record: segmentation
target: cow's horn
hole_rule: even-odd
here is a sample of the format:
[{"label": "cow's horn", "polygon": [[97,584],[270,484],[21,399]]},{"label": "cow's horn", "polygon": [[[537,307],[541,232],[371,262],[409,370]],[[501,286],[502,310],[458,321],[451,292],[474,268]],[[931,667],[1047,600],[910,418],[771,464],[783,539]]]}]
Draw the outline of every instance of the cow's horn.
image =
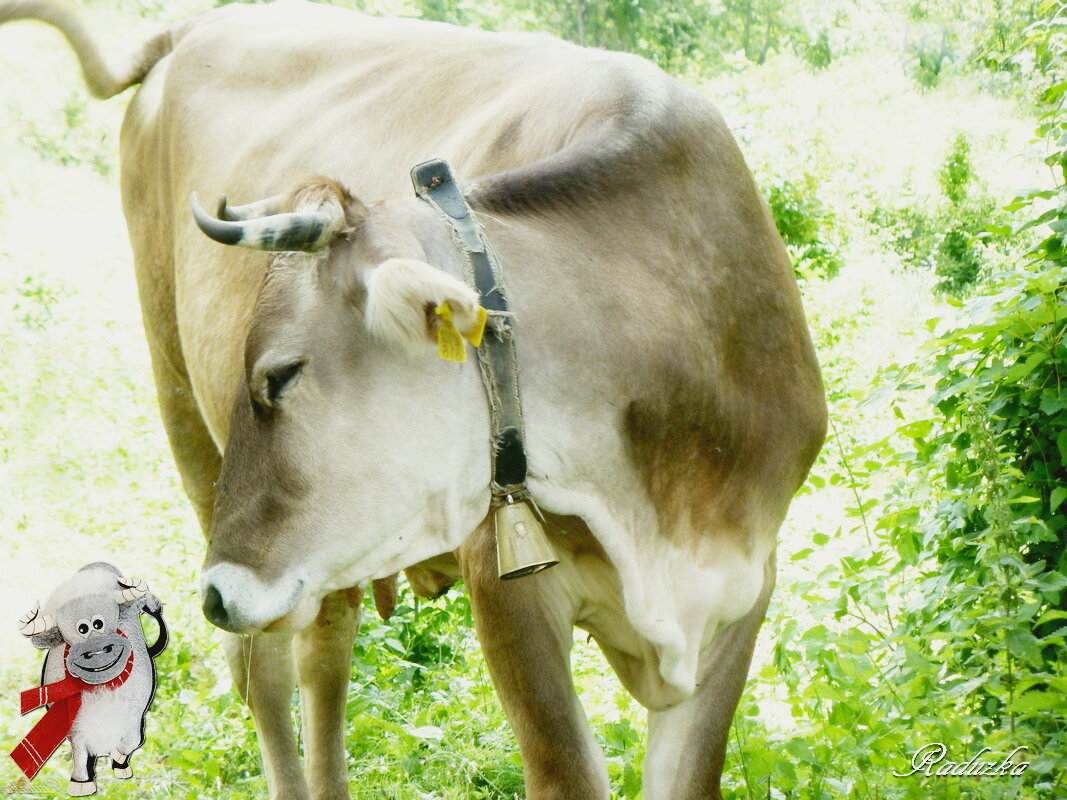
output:
[{"label": "cow's horn", "polygon": [[43,633],[55,627],[55,621],[53,616],[49,614],[41,614],[39,605],[19,618],[19,632],[28,637]]},{"label": "cow's horn", "polygon": [[142,579],[118,579],[118,588],[114,594],[117,603],[122,604],[131,602],[141,598],[148,593],[148,584]]},{"label": "cow's horn", "polygon": [[220,243],[267,251],[312,251],[320,249],[327,244],[332,235],[330,217],[325,213],[309,211],[275,214],[239,221],[220,220],[209,216],[200,205],[196,193],[191,196],[192,211],[198,227],[210,238]]},{"label": "cow's horn", "polygon": [[251,219],[273,215],[282,212],[284,202],[288,195],[281,194],[243,205],[229,206],[225,195],[219,199],[216,215],[221,221],[246,221]]}]

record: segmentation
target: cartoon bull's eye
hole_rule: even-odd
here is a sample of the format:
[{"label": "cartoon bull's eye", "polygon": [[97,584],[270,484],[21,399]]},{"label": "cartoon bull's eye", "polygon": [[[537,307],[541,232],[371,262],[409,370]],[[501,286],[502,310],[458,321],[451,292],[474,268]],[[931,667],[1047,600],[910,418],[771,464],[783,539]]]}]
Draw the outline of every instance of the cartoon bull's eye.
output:
[{"label": "cartoon bull's eye", "polygon": [[89,633],[90,629],[90,624],[88,620],[82,618],[77,624],[77,630],[80,635],[85,636]]},{"label": "cartoon bull's eye", "polygon": [[96,615],[91,619],[92,628],[97,631],[103,630],[104,626],[104,620],[101,615]]}]

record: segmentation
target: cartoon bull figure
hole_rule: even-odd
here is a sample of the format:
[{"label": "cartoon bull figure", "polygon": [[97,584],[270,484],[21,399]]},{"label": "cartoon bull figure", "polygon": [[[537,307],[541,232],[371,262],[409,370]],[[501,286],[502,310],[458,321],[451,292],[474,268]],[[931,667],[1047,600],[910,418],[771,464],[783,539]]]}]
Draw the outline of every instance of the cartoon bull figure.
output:
[{"label": "cartoon bull figure", "polygon": [[[95,772],[96,758],[109,755],[116,778],[131,778],[130,755],[144,743],[144,718],[154,695],[156,677],[153,659],[166,647],[168,636],[161,605],[143,580],[125,578],[117,568],[103,561],[87,565],[53,591],[42,608],[36,608],[19,619],[19,630],[37,647],[48,651],[42,671],[42,686],[21,693],[21,714],[46,705],[49,710],[10,755],[30,780],[66,738],[72,747],[73,767],[69,790],[70,796],[87,796],[96,793]],[[138,615],[148,613],[158,622],[159,634],[155,644],[147,645]]]}]

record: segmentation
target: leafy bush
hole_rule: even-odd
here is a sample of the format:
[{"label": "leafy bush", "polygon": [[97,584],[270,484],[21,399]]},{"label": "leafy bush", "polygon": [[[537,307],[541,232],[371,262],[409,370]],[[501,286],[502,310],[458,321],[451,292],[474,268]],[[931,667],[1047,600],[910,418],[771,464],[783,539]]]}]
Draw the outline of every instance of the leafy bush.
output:
[{"label": "leafy bush", "polygon": [[975,173],[971,157],[971,144],[966,134],[960,133],[955,137],[938,172],[938,180],[942,195],[931,212],[917,205],[892,208],[876,208],[870,216],[871,221],[887,239],[887,245],[899,255],[907,266],[918,269],[930,269],[941,278],[936,289],[951,294],[959,294],[975,283],[987,262],[991,231],[1007,232],[1006,216],[981,185]]},{"label": "leafy bush", "polygon": [[[1048,159],[1058,186],[1015,202],[1034,216],[1025,227],[1046,231],[1044,240],[1021,260],[1022,269],[1004,271],[990,278],[961,309],[960,319],[928,343],[920,362],[892,370],[876,394],[887,398],[900,423],[893,435],[871,443],[855,440],[856,431],[834,429],[823,469],[812,476],[812,487],[838,486],[853,498],[845,512],[853,527],[838,532],[845,553],[793,588],[787,602],[804,612],[783,609],[773,658],[758,677],[777,687],[795,723],[792,731],[767,730],[755,702],[743,704],[735,721],[731,757],[742,766],[742,779],[732,778],[732,797],[845,798],[938,798],[1061,800],[1067,768],[1067,521],[1067,228],[1067,82],[1051,68],[1040,133],[1054,145]],[[912,754],[924,743],[946,743],[951,761],[997,761],[1018,748],[1013,762],[1030,764],[1022,774],[977,780],[908,774]],[[1061,66],[1067,53],[1067,4],[1045,3],[1045,22],[1031,31],[1036,55]],[[965,158],[948,158],[940,176],[947,203],[963,202],[972,190]],[[900,476],[887,492],[876,492],[879,477]],[[837,545],[827,533],[817,533],[813,543],[826,547]],[[999,229],[991,235],[1014,245],[1010,231]],[[809,549],[791,555],[795,561],[810,557]],[[928,401],[915,396],[933,390]]]},{"label": "leafy bush", "polygon": [[[774,53],[792,50],[816,69],[828,66],[833,59],[829,29],[839,26],[843,13],[805,25],[800,9],[782,0],[727,0],[713,4],[697,0],[618,0],[562,2],[558,0],[497,0],[475,4],[466,0],[413,0],[413,6],[423,18],[495,29],[523,26],[548,31],[579,44],[636,53],[652,60],[670,72],[705,73],[741,60],[761,65]],[[344,0],[343,4],[365,9],[373,5],[371,0]]]},{"label": "leafy bush", "polygon": [[901,429],[913,448],[900,459],[907,469],[926,478],[894,501],[880,523],[903,564],[918,573],[914,600],[903,619],[912,636],[938,639],[942,647],[927,657],[960,683],[932,685],[930,697],[968,721],[968,732],[975,740],[1029,747],[1034,762],[1027,782],[1039,797],[1055,797],[1050,780],[1067,765],[1067,709],[1063,705],[1066,633],[1065,521],[1059,507],[1067,495],[1067,414],[1065,318],[1067,303],[1067,263],[1041,260],[1034,273],[1008,274],[993,282],[988,291],[967,305],[967,323],[932,341],[928,373],[936,378],[933,418]]},{"label": "leafy bush", "polygon": [[834,224],[833,214],[823,206],[817,195],[817,182],[808,174],[796,181],[785,180],[772,185],[767,192],[767,201],[776,225],[790,253],[798,277],[833,277],[840,270],[842,263],[837,247],[830,241]]},{"label": "leafy bush", "polygon": [[19,313],[18,320],[24,327],[39,330],[45,328],[54,318],[54,309],[60,298],[62,293],[60,289],[49,285],[34,276],[26,276],[21,283],[15,289],[20,299],[13,303],[13,310]]},{"label": "leafy bush", "polygon": [[990,71],[1019,74],[1024,60],[1019,57],[1026,43],[1026,30],[1035,20],[1038,3],[1033,0],[954,0],[942,3],[905,0],[899,6],[907,20],[921,32],[907,47],[909,71],[920,86],[928,89],[938,85],[949,64],[955,64],[960,68],[982,68]]},{"label": "leafy bush", "polygon": [[931,89],[937,86],[947,62],[952,60],[952,52],[949,35],[946,31],[921,37],[909,43],[905,51],[909,72],[914,80],[924,89]]},{"label": "leafy bush", "polygon": [[[93,128],[86,120],[87,105],[83,93],[73,93],[58,113],[54,113],[49,124],[43,125],[31,119],[25,122],[22,141],[33,149],[42,158],[64,166],[86,166],[105,178],[114,171],[114,147],[107,132]],[[55,120],[57,116],[61,118],[61,122]]]},{"label": "leafy bush", "polygon": [[825,69],[830,65],[833,59],[833,53],[828,30],[822,29],[815,36],[798,40],[795,46],[797,53],[811,66],[817,69]]}]

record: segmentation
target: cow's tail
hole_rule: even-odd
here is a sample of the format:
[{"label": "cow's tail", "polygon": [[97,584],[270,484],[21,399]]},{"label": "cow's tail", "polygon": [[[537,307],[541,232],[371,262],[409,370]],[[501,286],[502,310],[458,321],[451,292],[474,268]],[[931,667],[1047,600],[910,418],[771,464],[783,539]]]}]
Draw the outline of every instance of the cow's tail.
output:
[{"label": "cow's tail", "polygon": [[120,63],[112,63],[103,56],[98,45],[78,14],[65,3],[54,0],[10,0],[0,3],[0,24],[10,21],[32,19],[46,23],[60,30],[67,39],[78,57],[89,91],[95,98],[106,99],[141,81],[156,62],[168,54],[172,48],[172,33],[169,29],[158,33],[129,55]]}]

